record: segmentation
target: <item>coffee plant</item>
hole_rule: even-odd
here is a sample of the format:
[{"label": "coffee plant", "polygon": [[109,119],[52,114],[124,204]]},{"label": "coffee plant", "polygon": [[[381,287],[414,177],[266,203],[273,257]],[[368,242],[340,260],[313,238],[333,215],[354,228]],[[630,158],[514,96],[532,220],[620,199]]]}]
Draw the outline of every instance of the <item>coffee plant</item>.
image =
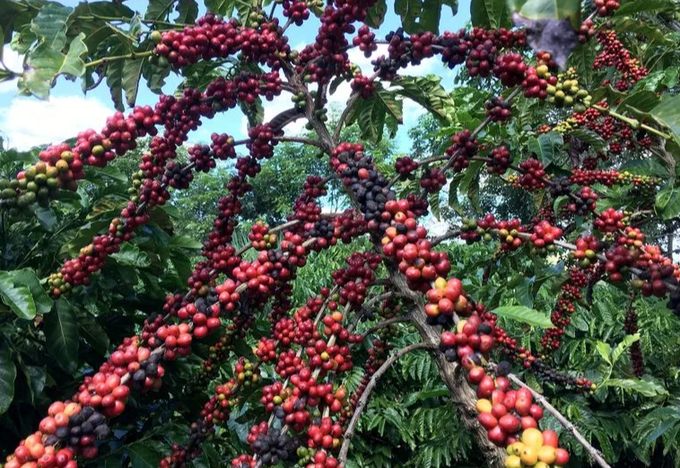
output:
[{"label": "coffee plant", "polygon": [[[676,162],[680,157],[679,38],[680,4],[675,1],[471,0],[471,25],[455,32],[445,28],[458,2],[396,1],[392,12],[385,0],[278,1],[150,0],[143,14],[120,2],[79,3],[75,8],[39,0],[7,0],[0,4],[2,40],[25,59],[21,73],[0,65],[0,80],[16,80],[19,93],[46,99],[61,77],[81,81],[85,90],[107,85],[117,110],[100,130],[88,129],[31,152],[2,151],[0,172],[0,418],[4,468],[70,468],[99,465],[170,468],[291,466],[313,468],[392,466],[481,466],[517,468],[680,466],[680,272],[673,247],[680,211]],[[207,121],[238,110],[248,118],[247,136],[238,140],[234,127],[195,145],[191,134]],[[406,99],[428,112],[411,132],[413,153],[396,157],[391,143],[403,121]],[[453,83],[408,73],[425,61],[436,61],[457,72]],[[306,45],[294,46],[288,36],[297,27],[317,30]],[[349,90],[345,106],[335,113],[329,98],[345,83]],[[265,120],[267,102],[286,98],[289,108]],[[160,94],[155,105],[136,104],[142,86]],[[354,49],[370,60],[372,69],[361,69],[349,60]],[[180,81],[174,93],[162,94],[165,79]],[[307,125],[303,134],[290,128],[297,120]],[[391,15],[399,25],[383,34]]]}]

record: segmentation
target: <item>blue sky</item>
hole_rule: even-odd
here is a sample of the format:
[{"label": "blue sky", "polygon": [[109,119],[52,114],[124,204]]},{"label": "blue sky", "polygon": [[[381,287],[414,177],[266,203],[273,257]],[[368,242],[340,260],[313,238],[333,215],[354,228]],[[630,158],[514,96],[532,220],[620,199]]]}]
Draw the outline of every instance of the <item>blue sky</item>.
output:
[{"label": "blue sky", "polygon": [[[38,144],[58,143],[87,128],[101,129],[107,117],[114,112],[108,89],[104,84],[84,95],[79,82],[73,82],[60,78],[53,89],[49,100],[43,101],[33,97],[16,96],[16,83],[0,83],[0,134],[5,140],[5,145],[25,149]],[[190,138],[190,142],[200,143],[208,141],[211,132],[227,133],[239,139],[243,137],[246,130],[246,121],[235,109],[206,122]],[[314,39],[320,21],[312,16],[302,27],[291,27],[288,31],[291,47],[299,50]],[[407,129],[416,124],[418,116],[422,114],[422,108],[407,100],[404,104],[404,125],[395,139],[400,152],[407,152],[410,146],[406,136]],[[458,15],[452,16],[450,8],[443,8],[440,30],[458,30],[469,21],[470,0],[460,0]],[[407,72],[412,75],[436,74],[442,77],[442,84],[450,89],[453,83],[453,74],[436,59],[429,59]],[[265,106],[265,119],[270,118],[291,106],[290,95],[286,93]],[[359,50],[351,50],[350,57],[367,75],[372,72],[370,60],[385,52],[383,45],[369,60]],[[398,27],[399,21],[389,0],[389,8],[385,22],[376,33],[376,37],[383,39],[386,33]],[[350,93],[349,84],[343,84],[330,98],[331,107],[341,108]],[[17,72],[21,70],[22,58],[5,46],[3,57],[6,65]],[[153,106],[159,97],[142,84],[136,104]],[[134,0],[125,4],[142,14],[146,8],[146,1]],[[171,76],[167,81],[163,92],[172,93],[179,80]],[[304,121],[288,129],[289,134],[301,131]],[[79,3],[74,0],[62,0],[63,5],[74,6]]]}]

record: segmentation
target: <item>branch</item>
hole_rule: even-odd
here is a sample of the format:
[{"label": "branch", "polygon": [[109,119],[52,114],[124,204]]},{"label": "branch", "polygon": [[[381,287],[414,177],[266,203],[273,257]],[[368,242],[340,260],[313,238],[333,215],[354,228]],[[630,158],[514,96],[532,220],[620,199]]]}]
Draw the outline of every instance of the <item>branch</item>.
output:
[{"label": "branch", "polygon": [[115,56],[106,57],[86,63],[84,67],[91,67],[112,62],[113,61],[129,59],[134,59],[148,57],[153,55],[154,51],[147,51],[145,52],[134,52],[127,54]]},{"label": "branch", "polygon": [[534,390],[513,374],[509,374],[507,378],[517,385],[530,391],[536,401],[542,405],[565,429],[573,435],[576,439],[597,463],[597,464],[603,468],[612,468],[604,459],[601,453],[592,446],[570,421],[548,402],[544,396]]},{"label": "branch", "polygon": [[461,229],[454,229],[432,240],[431,243],[432,247],[433,247],[439,244],[444,241],[454,238],[458,237],[461,233]]},{"label": "branch", "polygon": [[390,326],[394,324],[410,322],[411,320],[410,314],[405,316],[393,317],[393,318],[382,321],[371,327],[362,334],[363,338],[379,330]]},{"label": "branch", "polygon": [[433,343],[420,342],[408,346],[399,350],[388,359],[375,373],[371,378],[358,402],[351,420],[343,437],[343,443],[338,458],[339,465],[343,466],[346,464],[349,447],[352,438],[353,438],[356,427],[372,393],[379,380],[399,358],[412,351],[422,349],[434,350],[436,347]]},{"label": "branch", "polygon": [[324,151],[328,151],[326,147],[322,142],[308,138],[290,136],[292,137],[274,137],[273,140],[281,142],[287,142],[300,143],[309,145],[314,146]]}]

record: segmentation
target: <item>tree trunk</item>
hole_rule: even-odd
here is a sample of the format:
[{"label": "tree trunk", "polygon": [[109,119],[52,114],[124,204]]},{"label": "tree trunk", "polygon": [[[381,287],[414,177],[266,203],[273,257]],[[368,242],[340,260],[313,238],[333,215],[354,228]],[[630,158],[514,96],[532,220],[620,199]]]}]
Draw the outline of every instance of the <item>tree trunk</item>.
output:
[{"label": "tree trunk", "polygon": [[[457,362],[451,363],[446,360],[443,353],[437,351],[435,354],[442,379],[448,388],[451,398],[457,406],[458,413],[464,426],[471,432],[482,455],[486,460],[485,466],[491,468],[500,468],[504,467],[506,452],[489,441],[486,431],[477,422],[476,413],[476,394],[466,381],[463,372],[457,371],[460,366]],[[396,290],[407,296],[413,301],[415,306],[412,313],[412,322],[420,334],[423,342],[431,344],[438,347],[440,342],[441,327],[435,327],[427,324],[423,301],[423,295],[413,292],[408,288],[404,276],[395,270],[390,270],[390,279]]]}]

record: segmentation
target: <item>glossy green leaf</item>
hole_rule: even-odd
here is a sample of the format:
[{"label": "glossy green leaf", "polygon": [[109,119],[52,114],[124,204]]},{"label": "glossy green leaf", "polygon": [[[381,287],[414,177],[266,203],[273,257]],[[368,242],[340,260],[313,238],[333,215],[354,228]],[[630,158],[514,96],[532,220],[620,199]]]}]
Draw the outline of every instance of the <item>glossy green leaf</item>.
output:
[{"label": "glossy green leaf", "polygon": [[505,0],[473,0],[470,5],[470,9],[472,24],[479,27],[497,29],[503,27],[510,27],[511,23],[507,5]]},{"label": "glossy green leaf", "polygon": [[419,77],[407,76],[399,77],[393,81],[402,88],[399,92],[402,96],[408,98],[421,105],[442,122],[446,122],[451,121],[452,115],[455,111],[455,103],[450,94],[445,90],[441,84],[441,78],[431,75],[424,77]]},{"label": "glossy green leaf", "polygon": [[646,397],[655,397],[668,395],[668,391],[660,384],[654,381],[638,379],[611,379],[604,382],[604,385],[608,387],[614,387],[632,391],[640,394]]},{"label": "glossy green leaf", "polygon": [[176,10],[179,16],[174,20],[179,23],[185,23],[190,24],[194,23],[198,15],[198,3],[194,0],[180,0],[176,6]]},{"label": "glossy green leaf", "polygon": [[637,334],[629,335],[625,336],[623,340],[617,345],[612,354],[612,363],[616,363],[625,351],[629,349],[632,345],[640,340],[640,333],[635,333]]},{"label": "glossy green leaf", "polygon": [[75,312],[78,322],[80,336],[97,352],[104,357],[108,353],[110,341],[108,336],[105,330],[97,321],[94,317],[84,310],[77,310]]},{"label": "glossy green leaf", "polygon": [[581,4],[580,0],[507,0],[508,6],[511,12],[516,12],[525,18],[532,20],[561,20],[568,19],[576,29],[580,24]]},{"label": "glossy green leaf", "polygon": [[188,236],[178,235],[180,236],[174,236],[171,238],[169,246],[171,247],[189,249],[194,250],[198,250],[204,247],[202,243]]},{"label": "glossy green leaf", "polygon": [[569,132],[569,136],[579,139],[592,146],[595,151],[602,151],[607,144],[603,138],[599,135],[593,131],[585,128],[579,128]]},{"label": "glossy green leaf", "polygon": [[44,314],[48,313],[51,311],[53,304],[53,300],[48,296],[40,282],[34,271],[29,269],[22,269],[10,272],[14,284],[25,286],[29,289],[36,307],[37,313]]},{"label": "glossy green leaf", "polygon": [[11,273],[2,271],[0,274],[0,300],[12,310],[19,318],[32,320],[36,315],[37,311],[35,302],[28,286],[14,283],[14,278]]},{"label": "glossy green leaf", "polygon": [[65,299],[58,299],[55,303],[55,309],[52,313],[45,315],[43,330],[45,334],[47,350],[52,355],[59,366],[72,375],[76,371],[78,362],[78,344],[79,337],[78,330],[78,322],[70,304]]},{"label": "glossy green leaf", "polygon": [[379,0],[368,9],[367,15],[364,23],[373,28],[377,28],[383,23],[387,9],[387,4],[386,0]]},{"label": "glossy green leaf", "polygon": [[617,109],[619,112],[624,113],[631,110],[637,110],[643,112],[647,112],[653,109],[659,102],[659,98],[655,92],[646,90],[642,90],[628,95],[626,97],[619,105]]},{"label": "glossy green leaf", "polygon": [[593,69],[593,65],[596,53],[595,52],[595,41],[588,41],[587,43],[577,45],[572,52],[568,60],[568,66],[576,68],[578,78],[580,83],[587,88],[592,87]]},{"label": "glossy green leaf", "polygon": [[26,378],[27,385],[30,393],[30,402],[35,405],[43,395],[44,388],[47,381],[47,373],[43,367],[24,365],[20,367]]},{"label": "glossy green leaf", "polygon": [[628,15],[635,13],[645,12],[677,10],[678,6],[671,1],[667,0],[645,0],[643,1],[631,1],[623,2],[620,8],[617,12],[617,16]]},{"label": "glossy green leaf", "polygon": [[14,397],[14,385],[16,377],[16,367],[12,359],[10,349],[8,343],[4,340],[0,339],[0,415],[6,412],[10,405]]},{"label": "glossy green leaf", "polygon": [[660,123],[668,127],[672,132],[676,141],[680,142],[680,95],[675,95],[675,96],[664,99],[655,107],[649,113]]},{"label": "glossy green leaf", "polygon": [[132,464],[132,468],[157,468],[161,455],[154,449],[143,443],[136,443],[129,446],[128,451]]},{"label": "glossy green leaf", "polygon": [[109,256],[122,265],[137,267],[139,268],[144,267],[148,267],[150,264],[150,260],[147,254],[143,252],[135,245],[128,243],[124,243],[121,247],[120,251]]},{"label": "glossy green leaf", "polygon": [[57,3],[47,3],[39,12],[35,18],[31,21],[31,31],[41,38],[42,43],[55,52],[59,52],[66,44],[67,20],[73,8],[66,7]]},{"label": "glossy green leaf", "polygon": [[602,342],[598,341],[596,345],[596,349],[600,355],[607,363],[611,364],[611,347],[609,344]]},{"label": "glossy green leaf", "polygon": [[528,141],[528,150],[536,154],[537,158],[542,162],[545,167],[549,166],[554,161],[556,156],[557,148],[563,146],[563,139],[561,134],[557,132],[552,131],[547,133],[539,135],[538,138],[533,138]]},{"label": "glossy green leaf", "polygon": [[205,3],[206,6],[209,11],[222,16],[228,17],[232,16],[235,5],[235,0],[206,0]]},{"label": "glossy green leaf", "polygon": [[462,178],[462,174],[459,173],[454,176],[451,181],[448,188],[448,201],[449,207],[453,208],[456,213],[460,216],[464,216],[464,211],[459,201],[458,196],[458,187]]},{"label": "glossy green leaf", "polygon": [[674,181],[672,181],[665,186],[656,194],[656,210],[661,214],[664,219],[671,219],[680,215],[680,189],[674,186]]},{"label": "glossy green leaf", "polygon": [[145,19],[156,20],[164,20],[172,10],[172,8],[176,2],[173,0],[150,0],[144,17]]},{"label": "glossy green leaf", "polygon": [[121,83],[124,91],[127,104],[131,107],[135,105],[139,88],[139,82],[142,74],[144,63],[147,59],[142,57],[141,59],[129,60],[125,61],[122,73],[122,81]]},{"label": "glossy green leaf", "polygon": [[[116,109],[120,111],[124,111],[125,107],[123,103],[123,75],[124,61],[115,61],[108,64],[105,70],[106,81],[110,91],[110,95]],[[122,43],[111,50],[112,55],[121,55],[126,53],[126,48]]]},{"label": "glossy green leaf", "polygon": [[457,13],[458,4],[458,0],[395,0],[395,11],[401,18],[402,22],[402,26],[406,32],[411,33],[422,31],[431,31],[437,33],[438,31],[441,13],[444,6],[450,7],[454,15]]},{"label": "glossy green leaf", "polygon": [[504,306],[494,309],[492,312],[501,317],[505,317],[510,319],[530,325],[542,328],[553,328],[554,326],[550,320],[549,316],[530,308],[522,306]]}]

